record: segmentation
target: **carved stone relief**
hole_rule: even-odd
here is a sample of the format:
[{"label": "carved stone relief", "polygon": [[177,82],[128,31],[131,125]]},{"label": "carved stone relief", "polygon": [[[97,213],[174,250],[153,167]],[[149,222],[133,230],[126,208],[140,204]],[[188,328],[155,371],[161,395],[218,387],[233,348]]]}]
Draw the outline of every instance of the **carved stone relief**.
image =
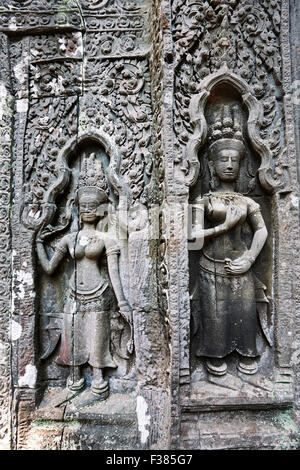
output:
[{"label": "carved stone relief", "polygon": [[[173,6],[173,35],[175,43],[175,117],[174,128],[177,138],[175,144],[179,153],[175,160],[175,171],[179,192],[185,193],[180,182],[184,179],[187,186],[192,187],[189,200],[198,206],[198,224],[202,223],[199,214],[205,213],[206,225],[211,217],[210,210],[214,212],[216,186],[213,175],[219,166],[218,157],[213,158],[209,149],[214,139],[222,141],[223,136],[225,150],[220,148],[215,154],[236,152],[245,155],[238,166],[234,191],[256,201],[261,208],[263,216],[261,223],[266,225],[269,232],[268,240],[262,252],[262,261],[255,262],[255,271],[264,273],[261,285],[262,292],[266,290],[271,300],[273,289],[271,275],[274,252],[272,247],[273,221],[270,217],[271,201],[269,194],[287,191],[290,183],[288,166],[284,161],[286,153],[284,141],[281,136],[282,103],[282,71],[279,45],[280,29],[280,2],[225,1],[220,3],[212,1],[182,3],[174,1]],[[196,340],[191,338],[192,345],[191,356],[195,357],[203,347],[203,342],[212,343],[213,332],[204,334],[204,320],[201,316],[201,308],[213,315],[213,309],[220,310],[212,295],[211,304],[202,305],[203,301],[191,302],[192,314],[191,336],[198,333],[198,347],[193,344]],[[200,299],[199,275],[199,265],[211,262],[217,270],[215,259],[223,260],[227,257],[201,255],[192,249],[190,256],[190,270],[192,297]],[[266,344],[272,344],[269,330],[271,309],[269,304],[269,316],[257,314],[262,320],[257,323],[255,336],[263,334]],[[232,140],[240,124],[239,134],[246,151],[233,149]],[[269,302],[264,293],[265,302],[260,302],[256,310],[265,311]],[[218,244],[217,237],[211,234],[205,244],[211,245]],[[237,281],[228,265],[229,259],[224,266],[224,276],[231,275]],[[268,351],[264,353],[271,368],[273,363],[272,354]],[[251,252],[250,232],[248,225],[247,248]],[[221,360],[220,375],[226,371],[226,364]],[[196,377],[195,364],[192,359],[192,376]],[[224,193],[223,204],[231,206]],[[235,337],[231,350],[238,349]],[[241,199],[236,199],[234,205],[243,204]],[[216,353],[215,358],[227,357]],[[212,322],[206,331],[212,331]],[[258,321],[254,312],[254,323]],[[262,374],[269,375],[266,369]],[[220,298],[227,297],[220,293]],[[232,290],[237,294],[238,288]]]},{"label": "carved stone relief", "polygon": [[290,84],[289,1],[277,0],[0,0],[0,93],[1,179],[0,296],[0,435],[6,447],[56,449],[209,448],[293,446],[295,391],[295,347],[299,320],[295,239],[299,239],[298,199]]},{"label": "carved stone relief", "polygon": [[[43,284],[47,291],[41,294],[41,300],[47,307],[47,296],[51,290],[58,289],[58,293],[52,296],[51,308],[62,306],[63,314],[58,310],[42,312],[48,319],[47,329],[49,336],[47,348],[43,355],[43,359],[47,359],[54,351],[61,334],[59,353],[56,357],[56,363],[62,366],[69,366],[70,370],[67,382],[69,390],[78,391],[84,387],[84,381],[80,368],[87,363],[93,368],[92,392],[104,400],[108,395],[108,381],[103,377],[104,369],[116,369],[117,365],[111,354],[112,329],[110,324],[114,322],[115,334],[114,352],[124,359],[129,359],[128,353],[133,353],[133,337],[129,335],[127,347],[121,347],[121,334],[125,327],[117,317],[118,311],[132,329],[132,313],[124,295],[120,278],[118,258],[120,247],[111,223],[104,220],[106,216],[113,217],[112,209],[109,209],[109,185],[105,176],[105,166],[109,163],[102,155],[103,163],[97,153],[91,152],[91,145],[88,141],[79,148],[79,156],[72,172],[71,194],[61,211],[65,218],[69,215],[70,220],[62,227],[44,226],[39,230],[36,241],[39,264],[48,275],[55,273],[65,257],[73,261],[73,268],[65,266],[71,277],[62,273],[60,282]],[[49,237],[53,238],[58,233],[64,233],[54,248],[54,252],[49,259],[44,243]],[[61,298],[60,290],[65,283],[67,289],[65,303]],[[74,218],[74,208],[74,204],[78,209],[78,215]],[[65,233],[66,226],[71,228],[69,233]],[[79,175],[75,178],[76,170]]]},{"label": "carved stone relief", "polygon": [[[20,294],[22,286],[16,274],[26,267],[35,277],[25,287],[24,316],[18,316],[22,307],[21,296],[16,305],[16,324],[26,332],[29,342],[17,341],[13,352],[15,393],[16,448],[25,447],[35,408],[42,419],[52,413],[64,419],[66,403],[76,413],[92,403],[112,402],[129,403],[147,400],[155,413],[157,400],[166,400],[165,352],[152,359],[152,343],[158,351],[168,348],[164,340],[167,330],[156,299],[155,263],[156,241],[149,245],[147,216],[139,223],[135,220],[141,203],[147,205],[154,192],[155,183],[152,173],[153,160],[151,134],[152,118],[150,82],[147,2],[118,1],[98,2],[11,2],[10,6],[3,5],[0,20],[1,28],[9,33],[11,80],[16,101],[18,136],[14,150],[18,167],[15,180],[18,189],[14,216],[14,246],[19,250],[14,262],[15,291]],[[130,425],[140,446],[151,440],[156,441],[159,433],[155,416],[151,431],[146,429],[140,444],[135,417],[130,416]],[[123,227],[118,213],[129,208],[131,212]],[[100,246],[94,257],[86,253],[94,242]],[[129,418],[124,415],[119,424],[125,427]],[[93,159],[98,163],[98,170],[93,169]],[[18,248],[21,237],[23,241],[22,251]],[[31,372],[29,391],[26,381]],[[138,282],[133,275],[140,271]],[[21,226],[16,225],[21,215]]]},{"label": "carved stone relief", "polygon": [[[266,295],[266,286],[253,271],[261,272],[261,265],[254,267],[268,236],[268,230],[261,214],[262,206],[267,206],[263,194],[259,189],[255,180],[256,171],[250,149],[245,147],[245,133],[246,121],[243,110],[230,88],[216,90],[213,96],[213,102],[207,104],[206,108],[208,127],[207,145],[200,159],[201,173],[201,189],[195,189],[193,200],[195,221],[193,225],[192,234],[196,243],[204,243],[201,251],[191,244],[191,248],[197,250],[191,256],[191,302],[192,324],[191,335],[193,344],[192,353],[198,357],[204,356],[209,377],[224,376],[224,381],[228,369],[226,361],[235,350],[238,356],[237,369],[244,376],[256,374],[260,355],[266,342],[271,346],[273,342],[270,335],[271,313],[268,307],[269,301]],[[264,257],[264,275],[270,284],[268,264],[273,263],[269,245]],[[201,219],[204,214],[204,227]]]},{"label": "carved stone relief", "polygon": [[[182,2],[173,1],[174,27],[174,35],[176,55],[176,66],[177,72],[175,100],[176,104],[175,121],[175,131],[178,138],[178,161],[192,131],[188,109],[192,96],[198,93],[200,83],[208,74],[216,72],[226,65],[231,72],[236,74],[247,83],[252,94],[258,101],[262,109],[261,115],[260,136],[266,143],[272,156],[273,177],[277,178],[283,185],[288,184],[284,156],[284,146],[280,135],[280,128],[282,120],[282,76],[280,46],[280,1],[272,2],[254,2],[248,0],[221,2],[208,1],[198,2],[188,2],[183,6]],[[188,166],[188,162],[183,161],[183,167]]]},{"label": "carved stone relief", "polygon": [[[292,191],[293,151],[289,146],[291,135],[282,124],[289,114],[287,110],[290,90],[287,45],[288,2],[239,0],[183,2],[172,1],[172,32],[174,44],[174,60],[170,59],[174,69],[174,151],[173,174],[165,175],[170,196],[183,208],[189,204],[193,207],[189,217],[193,229],[185,246],[185,225],[179,217],[176,222],[182,226],[170,236],[177,236],[177,259],[167,252],[164,257],[171,278],[178,272],[178,283],[169,285],[168,298],[181,298],[189,284],[190,310],[181,308],[186,302],[185,296],[177,310],[178,327],[172,337],[174,351],[172,360],[181,382],[181,415],[175,398],[172,404],[174,411],[174,433],[183,432],[182,445],[200,445],[201,438],[188,437],[197,427],[199,434],[210,434],[209,427],[215,420],[202,413],[208,409],[220,411],[230,407],[268,403],[273,404],[293,401],[295,390],[293,384],[293,362],[285,346],[293,328],[292,313],[286,324],[290,325],[285,335],[279,325],[285,322],[283,305],[278,294],[278,276],[280,271],[285,278],[285,266],[280,265],[281,223],[283,200]],[[244,319],[242,314],[248,311],[247,341],[253,340],[256,350],[251,353],[249,343],[244,351],[241,342]],[[261,218],[257,226],[252,221],[251,209],[244,218],[236,215],[248,203]],[[240,222],[228,229],[227,222],[234,212]],[[249,312],[244,301],[250,306],[250,296],[253,302],[253,317]],[[176,429],[178,413],[182,419],[181,432]],[[243,288],[240,282],[244,275],[250,276]],[[188,257],[189,279],[183,268]],[[170,74],[170,66],[165,64],[165,78]],[[252,258],[253,239],[258,250]],[[233,182],[230,190],[227,179],[231,177]],[[227,257],[231,249],[238,251]],[[226,305],[230,305],[226,321]],[[166,33],[165,43],[166,47],[169,39]],[[229,170],[225,165],[230,160]],[[246,263],[247,253],[251,258]],[[180,358],[176,355],[179,346]]]},{"label": "carved stone relief", "polygon": [[9,448],[11,444],[11,392],[12,380],[10,371],[11,357],[11,342],[18,334],[14,328],[14,324],[10,327],[9,321],[12,298],[12,294],[10,289],[11,277],[11,263],[10,259],[11,243],[10,233],[11,179],[11,157],[13,102],[11,93],[9,77],[9,70],[5,58],[8,52],[8,42],[6,36],[0,33],[0,52],[1,74],[1,111],[0,134],[1,155],[0,188],[0,259],[1,280],[0,285],[1,292],[0,311],[0,380],[1,384],[0,389],[0,448]]}]

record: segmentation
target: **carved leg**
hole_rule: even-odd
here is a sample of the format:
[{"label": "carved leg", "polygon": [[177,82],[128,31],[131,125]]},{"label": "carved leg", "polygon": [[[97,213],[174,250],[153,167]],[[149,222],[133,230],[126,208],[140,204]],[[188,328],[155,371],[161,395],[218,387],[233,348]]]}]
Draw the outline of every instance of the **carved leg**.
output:
[{"label": "carved leg", "polygon": [[237,367],[239,371],[245,374],[250,375],[254,374],[258,371],[258,366],[256,358],[243,356],[239,355],[239,358]]},{"label": "carved leg", "polygon": [[222,358],[207,358],[206,361],[206,367],[208,372],[214,375],[219,376],[225,375],[227,371],[227,365],[224,359]]},{"label": "carved leg", "polygon": [[100,400],[103,400],[107,398],[109,393],[108,390],[108,381],[104,380],[103,375],[103,369],[93,367],[93,371],[94,377],[93,376],[92,387],[92,392],[98,395]]},{"label": "carved leg", "polygon": [[70,390],[74,391],[78,391],[82,389],[84,386],[85,380],[81,375],[80,366],[70,366],[70,372],[69,376],[67,380],[67,386]]}]

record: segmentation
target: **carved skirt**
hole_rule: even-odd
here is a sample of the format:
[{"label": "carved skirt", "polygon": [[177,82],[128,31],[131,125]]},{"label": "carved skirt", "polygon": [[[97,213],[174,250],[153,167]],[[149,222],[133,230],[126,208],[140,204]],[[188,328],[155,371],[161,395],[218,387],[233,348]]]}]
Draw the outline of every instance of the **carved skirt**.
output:
[{"label": "carved skirt", "polygon": [[71,290],[69,298],[65,306],[63,318],[63,325],[61,339],[60,353],[56,362],[61,365],[78,366],[87,363],[96,368],[117,367],[110,353],[110,312],[112,305],[112,297],[107,284],[91,294],[82,294],[76,293]]},{"label": "carved skirt", "polygon": [[193,316],[196,332],[196,355],[218,358],[223,358],[235,350],[243,356],[254,357],[259,355],[257,344],[257,337],[260,332],[260,324],[257,311],[254,279],[251,270],[241,275],[231,276],[227,275],[224,263],[209,260],[202,255],[198,272],[197,287],[193,297]]}]

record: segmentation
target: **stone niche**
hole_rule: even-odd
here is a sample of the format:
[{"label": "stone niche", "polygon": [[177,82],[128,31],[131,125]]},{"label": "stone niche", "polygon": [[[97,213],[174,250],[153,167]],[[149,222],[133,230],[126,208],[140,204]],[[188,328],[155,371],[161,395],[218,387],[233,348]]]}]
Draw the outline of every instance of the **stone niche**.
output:
[{"label": "stone niche", "polygon": [[[170,196],[182,208],[172,232],[170,243],[177,256],[170,252],[169,277],[178,273],[177,283],[169,285],[173,319],[176,300],[178,322],[173,344],[177,354],[173,356],[173,365],[178,374],[174,380],[180,391],[180,399],[173,403],[173,413],[182,419],[173,425],[180,437],[172,443],[185,449],[260,448],[281,448],[297,446],[296,408],[298,375],[297,346],[298,330],[297,295],[294,289],[295,269],[288,274],[285,270],[294,255],[293,241],[298,237],[298,216],[293,207],[293,186],[298,184],[294,166],[295,156],[291,86],[288,18],[293,7],[290,2],[214,1],[194,3],[173,2],[172,17],[172,38],[174,42],[174,127],[173,166],[167,177]],[[282,420],[291,424],[289,436]],[[282,128],[283,122],[290,123],[290,127]],[[272,435],[277,444],[269,443]],[[267,50],[266,37],[271,48]]]},{"label": "stone niche", "polygon": [[[59,244],[66,232],[79,233],[82,223],[79,213],[79,205],[78,196],[80,189],[89,184],[105,192],[103,207],[101,211],[101,219],[97,221],[97,231],[107,234],[110,225],[109,219],[112,215],[112,211],[117,202],[115,194],[107,176],[110,163],[109,158],[102,145],[93,138],[82,137],[80,141],[63,151],[61,155],[61,161],[65,166],[70,175],[64,185],[64,191],[60,186],[60,195],[56,198],[57,210],[53,218],[50,231],[45,228],[51,238],[49,242],[45,242],[47,256],[51,257],[55,251],[55,246]],[[67,364],[56,364],[61,349],[65,346],[60,344],[63,325],[63,313],[70,297],[70,283],[74,282],[71,288],[78,292],[78,287],[79,264],[71,250],[66,255],[59,266],[56,275],[50,275],[44,272],[37,259],[37,293],[39,317],[39,339],[41,362],[41,379],[44,385],[52,388],[57,385],[64,386],[69,372]],[[111,391],[120,392],[126,391],[131,392],[135,390],[136,386],[134,355],[128,353],[126,346],[130,338],[130,328],[123,319],[119,318],[117,301],[114,292],[108,293],[109,303],[110,328],[104,334],[111,337],[111,346],[114,350],[113,356],[116,368],[109,368],[107,372],[112,374],[113,379],[108,379]],[[101,277],[111,285],[106,256],[99,256],[98,264]],[[91,384],[91,366],[82,364],[82,374],[87,384]],[[74,322],[68,335],[74,342],[74,349],[82,347],[76,344],[76,338],[79,333],[72,331],[79,327]],[[98,296],[92,293],[84,300],[86,314],[96,306],[92,303],[89,307],[89,296],[95,299]],[[84,334],[92,335],[92,327],[88,327]],[[89,279],[88,268],[83,277]],[[123,253],[118,261],[118,266],[124,258]],[[117,252],[121,251],[118,240],[115,240],[118,245]],[[76,305],[79,294],[74,299]],[[88,286],[87,291],[93,290]],[[85,329],[84,323],[80,327]],[[124,376],[125,381],[120,380]],[[91,285],[94,280],[90,279]],[[103,291],[104,297],[107,292]],[[73,308],[78,310],[78,306]],[[65,396],[62,401],[66,400]]]},{"label": "stone niche", "polygon": [[297,54],[295,45],[299,12],[295,0],[22,0],[0,0],[0,278],[0,449],[116,450],[147,449],[294,449],[299,447],[299,349],[300,345],[299,244],[299,146],[296,139],[299,114]]},{"label": "stone niche", "polygon": [[[197,158],[189,197],[192,208],[192,236],[189,247],[190,306],[191,310],[189,358],[190,368],[189,385],[182,385],[182,405],[185,411],[186,427],[192,413],[209,410],[246,409],[290,408],[294,398],[294,384],[293,363],[281,365],[278,357],[281,343],[284,349],[292,332],[283,332],[277,327],[280,323],[280,311],[276,306],[276,281],[273,274],[278,271],[276,246],[278,246],[276,224],[278,219],[274,195],[281,185],[271,175],[271,153],[260,137],[260,108],[258,100],[253,96],[244,81],[225,66],[220,70],[208,76],[200,83],[199,92],[191,101],[189,110],[194,127],[194,133],[187,145],[187,154],[191,160]],[[234,214],[227,227],[225,211]],[[197,246],[197,226],[201,233],[200,246]],[[204,420],[210,427],[210,418]],[[244,265],[245,257],[250,256]]]},{"label": "stone niche", "polygon": [[[199,392],[201,397],[206,388],[210,401],[213,394],[237,398],[244,389],[246,399],[249,388],[249,398],[258,395],[260,399],[273,398],[274,356],[272,349],[274,342],[274,322],[273,287],[272,275],[273,269],[274,232],[271,211],[271,197],[259,182],[258,171],[260,164],[260,157],[251,143],[247,131],[248,111],[239,93],[231,84],[226,83],[226,72],[223,81],[213,88],[206,102],[203,115],[208,129],[206,141],[198,152],[200,164],[199,176],[190,193],[190,203],[195,206],[192,212],[196,213],[199,202],[204,205],[200,208],[206,230],[219,224],[223,217],[214,221],[213,206],[221,200],[221,204],[242,208],[246,203],[249,216],[256,210],[261,213],[260,229],[265,224],[268,234],[261,250],[251,265],[256,284],[254,288],[258,297],[258,305],[253,316],[253,325],[242,316],[245,308],[242,291],[248,301],[251,297],[248,285],[236,274],[227,274],[224,266],[224,258],[238,257],[251,246],[253,235],[251,222],[248,218],[234,226],[237,233],[230,234],[230,229],[221,233],[205,240],[202,250],[194,250],[192,242],[189,256],[191,308],[191,339],[190,360],[192,389]],[[258,372],[252,375],[237,370],[238,356],[237,350],[239,346],[247,354],[260,355]],[[231,177],[232,167],[225,169],[225,182],[220,181],[213,166],[227,161],[226,152],[239,152],[244,145],[241,156],[233,154],[233,159],[240,159],[237,177]],[[243,326],[245,322],[246,336],[253,334],[255,338],[255,353],[244,337]],[[203,365],[210,359],[205,357],[205,351],[217,359],[215,368]],[[209,344],[221,343],[223,338],[225,345],[214,351]],[[227,306],[230,313],[227,319],[221,320],[222,312],[227,311]],[[238,312],[236,318],[234,313],[237,305]],[[222,283],[227,284],[223,293]],[[253,370],[258,369],[255,361]],[[259,316],[260,320],[257,324],[255,319]],[[242,329],[238,330],[238,322]],[[218,255],[224,252],[224,257]],[[232,293],[232,302],[226,298],[230,299]]]}]

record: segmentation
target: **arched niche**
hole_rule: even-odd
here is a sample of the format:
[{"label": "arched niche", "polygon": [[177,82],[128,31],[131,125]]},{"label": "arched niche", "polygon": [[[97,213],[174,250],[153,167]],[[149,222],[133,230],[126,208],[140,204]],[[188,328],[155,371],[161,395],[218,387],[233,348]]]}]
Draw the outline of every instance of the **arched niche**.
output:
[{"label": "arched niche", "polygon": [[107,183],[110,190],[110,198],[112,202],[116,203],[119,195],[122,194],[130,199],[130,191],[128,187],[119,176],[120,158],[113,140],[103,132],[100,132],[95,129],[89,129],[89,130],[72,138],[67,143],[61,150],[57,158],[56,165],[56,171],[57,177],[51,185],[45,195],[41,204],[41,208],[39,212],[31,213],[30,205],[22,208],[21,215],[22,221],[26,227],[35,231],[39,230],[41,226],[52,223],[57,210],[56,200],[64,194],[71,181],[72,169],[81,151],[91,148],[97,151],[97,149],[102,153],[102,157]]},{"label": "arched niche", "polygon": [[[218,111],[226,105],[230,108],[236,108],[245,148],[245,155],[242,159],[235,191],[248,197],[259,204],[263,218],[269,233],[267,240],[253,266],[253,274],[266,288],[266,293],[269,298],[268,311],[268,316],[270,335],[273,339],[273,328],[270,323],[273,316],[272,307],[273,283],[274,249],[274,224],[271,205],[271,195],[281,187],[272,177],[272,158],[271,151],[260,136],[260,129],[263,115],[261,105],[252,94],[248,84],[224,66],[221,70],[207,77],[200,83],[199,93],[192,98],[189,111],[194,132],[186,147],[186,159],[189,163],[185,181],[189,188],[189,199],[192,203],[196,199],[208,194],[212,190],[208,168],[208,157],[209,139]],[[197,285],[199,281],[199,260],[201,256],[201,250],[192,248],[189,252],[189,271],[191,319],[190,330],[190,371],[192,384],[202,383],[207,379],[204,367],[204,359],[196,356],[197,331],[201,322],[201,309],[198,298],[193,299],[193,294],[197,289]],[[258,342],[262,351],[260,372],[263,377],[273,376],[274,364],[274,355],[271,345],[272,341],[267,342],[259,329]],[[246,246],[250,248],[253,235],[251,224],[247,220],[243,225],[241,237]],[[235,374],[235,357],[229,355],[228,362],[230,373]]]},{"label": "arched niche", "polygon": [[[68,142],[58,155],[56,167],[57,171],[57,178],[44,197],[43,206],[40,217],[31,223],[31,228],[37,231],[41,228],[47,230],[52,230],[53,234],[45,243],[49,259],[53,255],[56,245],[65,234],[75,232],[79,229],[80,223],[77,204],[74,204],[77,190],[80,185],[80,174],[86,169],[81,165],[86,155],[95,154],[95,160],[102,168],[107,186],[108,198],[108,203],[116,208],[120,196],[127,193],[127,187],[123,185],[118,173],[120,161],[112,141],[102,134],[94,132],[82,134]],[[40,357],[39,380],[42,385],[42,389],[49,387],[64,387],[68,373],[68,368],[55,363],[58,355],[64,308],[68,297],[68,288],[71,276],[75,268],[76,261],[68,254],[53,276],[46,275],[37,261],[35,287],[37,294],[36,309],[38,313],[38,336],[37,343]],[[113,344],[115,361],[118,366],[116,370],[109,370],[108,374],[111,384],[111,389],[116,392],[121,391],[123,378],[134,370],[134,356],[129,356],[126,350],[126,345],[130,336],[129,327],[119,315],[116,298],[112,305],[110,318],[111,328],[111,344]],[[108,268],[106,259],[101,259],[101,274],[109,280]],[[82,371],[88,385],[91,381],[91,366],[85,365]],[[135,386],[135,378],[130,382],[125,382],[132,391]],[[27,216],[27,226],[31,222]],[[101,231],[99,225],[97,229]]]},{"label": "arched niche", "polygon": [[215,91],[226,88],[240,97],[240,101],[247,113],[247,120],[246,124],[247,136],[249,143],[260,159],[260,164],[257,171],[260,183],[266,192],[272,193],[280,188],[280,183],[274,180],[272,176],[272,157],[271,152],[267,144],[260,136],[260,132],[263,116],[263,110],[261,104],[252,93],[250,86],[240,77],[230,71],[225,64],[219,71],[208,76],[199,84],[199,93],[192,98],[190,104],[189,111],[191,122],[194,128],[194,132],[187,145],[185,155],[189,168],[185,177],[185,182],[188,186],[192,186],[196,183],[199,176],[200,165],[199,162],[199,152],[205,144],[207,137],[208,129],[208,125],[205,113],[206,107]]}]

